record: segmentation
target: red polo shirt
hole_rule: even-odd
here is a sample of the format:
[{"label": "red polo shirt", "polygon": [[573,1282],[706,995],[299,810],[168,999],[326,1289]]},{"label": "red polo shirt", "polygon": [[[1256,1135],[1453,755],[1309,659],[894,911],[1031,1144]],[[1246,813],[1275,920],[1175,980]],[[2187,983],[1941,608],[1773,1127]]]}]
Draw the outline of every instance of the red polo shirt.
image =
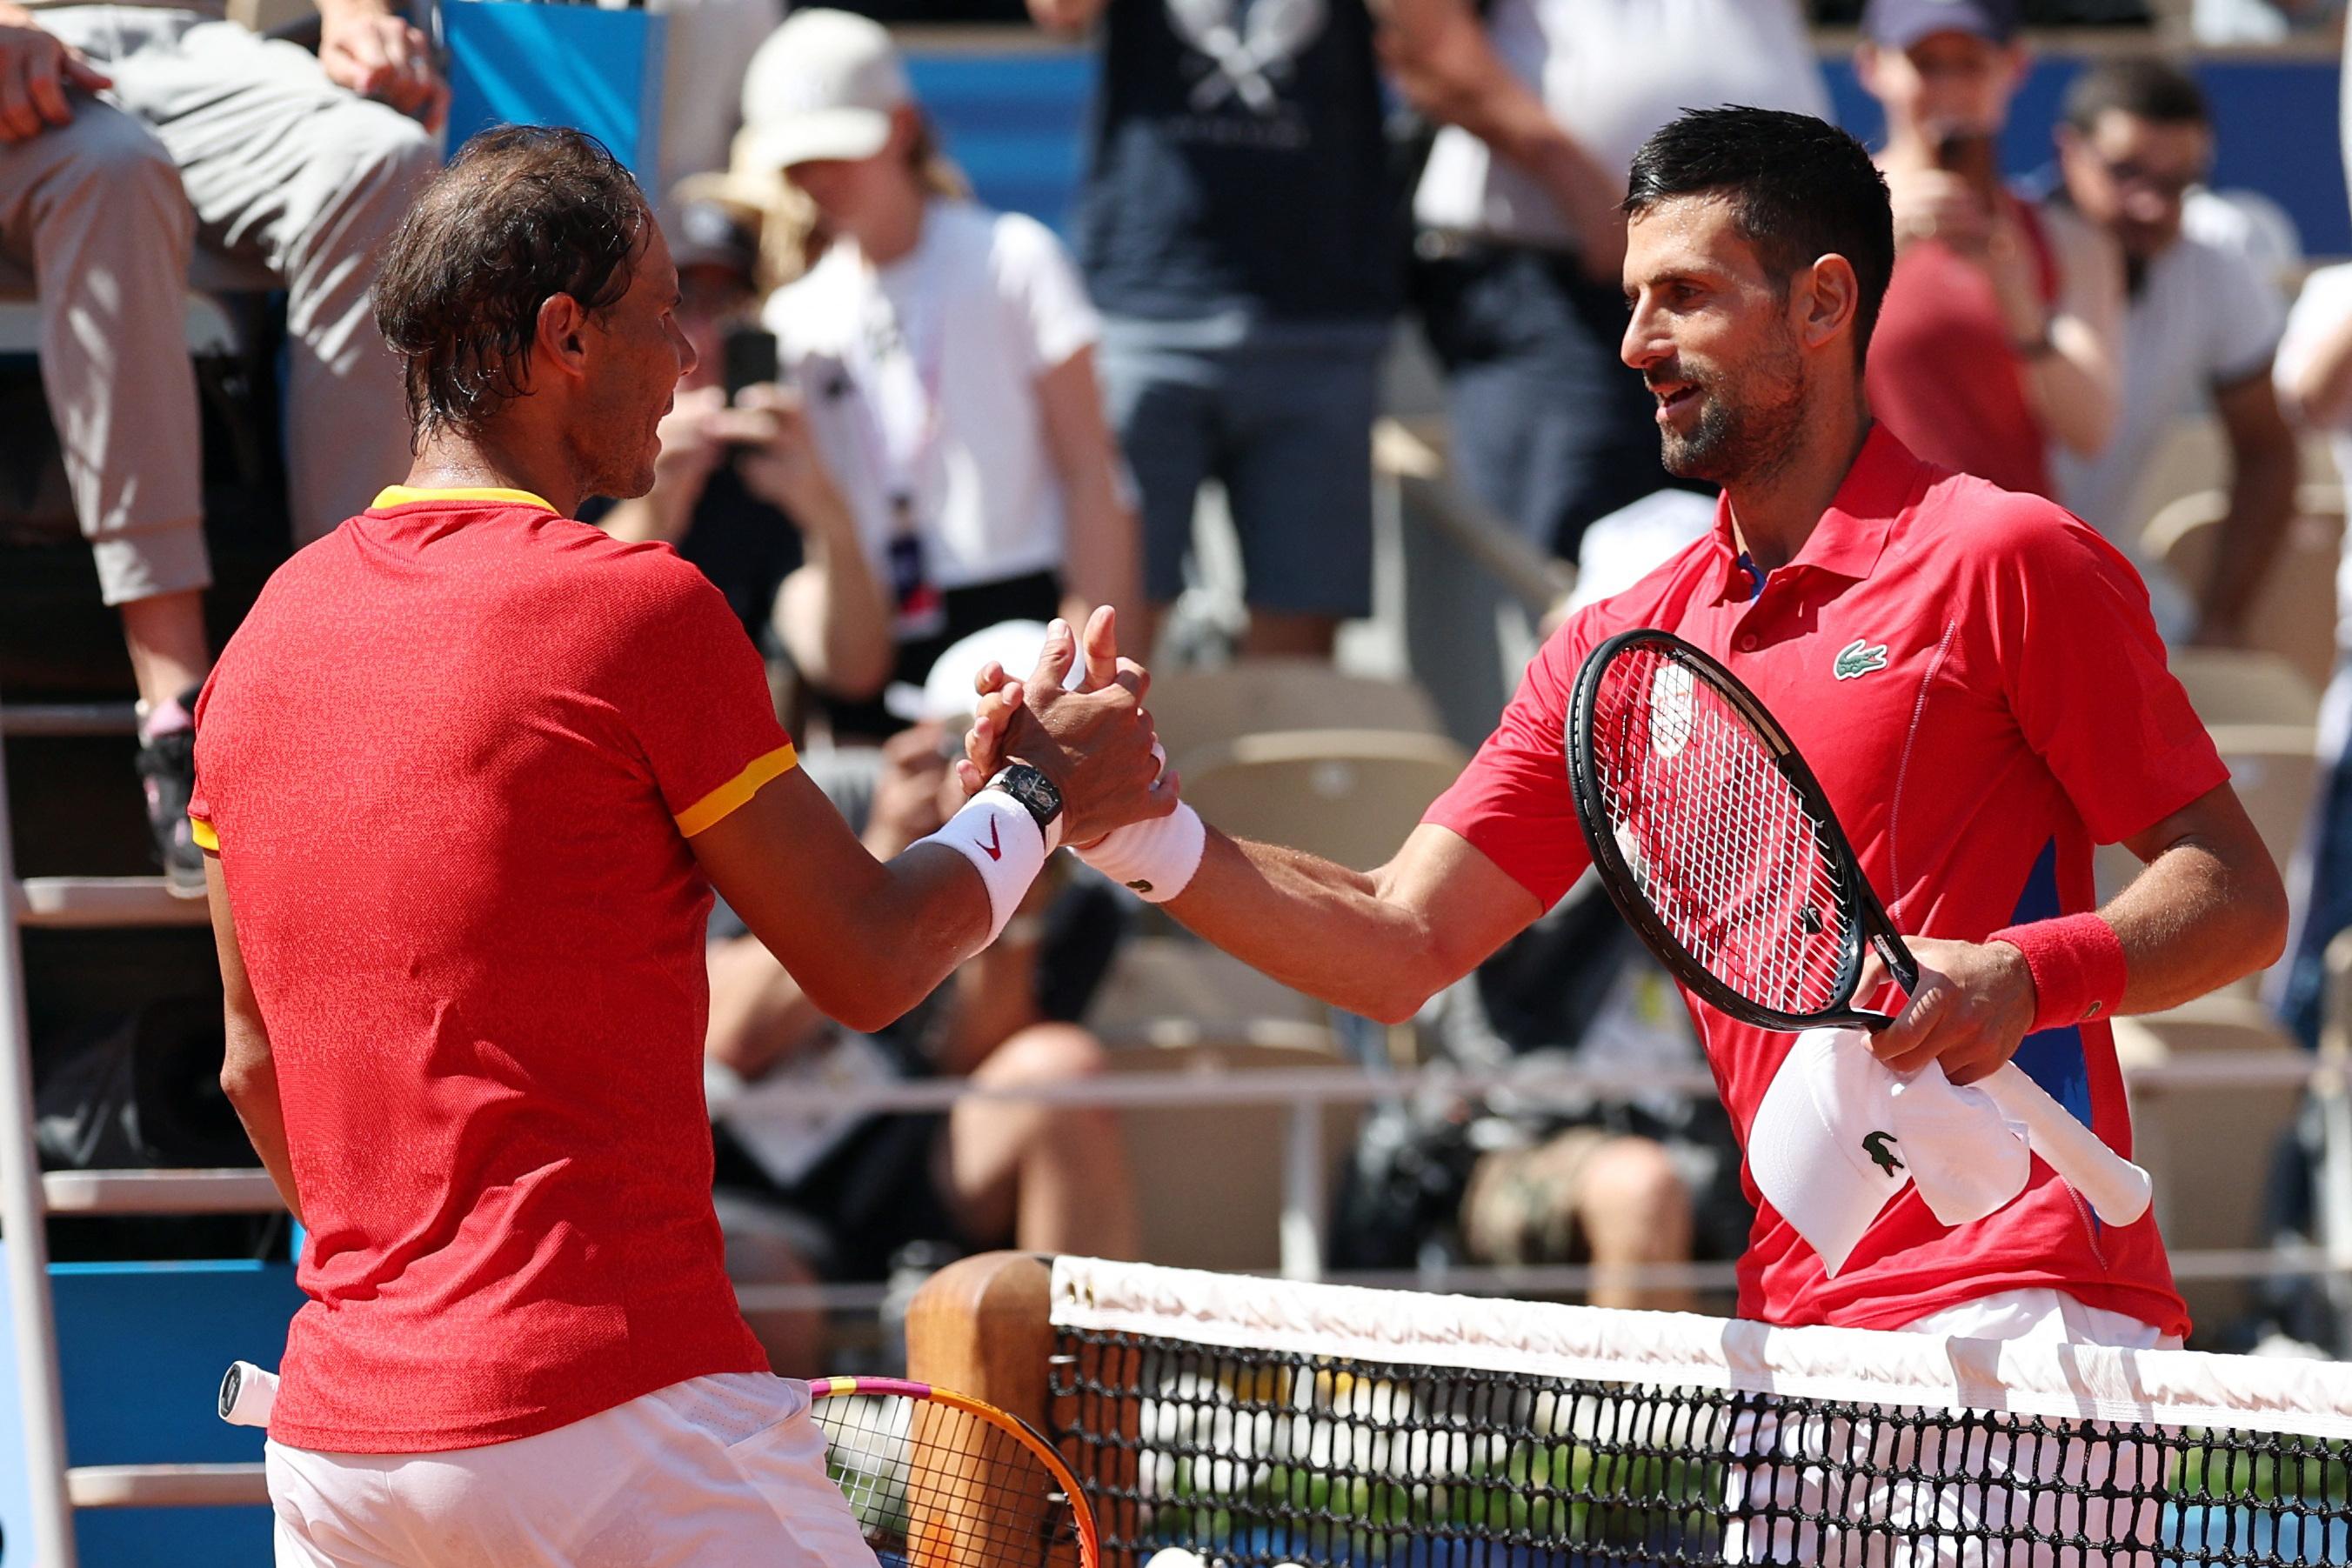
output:
[{"label": "red polo shirt", "polygon": [[[2228,772],[2167,664],[2143,585],[2129,564],[2095,531],[2051,503],[1923,464],[1880,425],[1799,556],[1759,582],[1738,555],[1728,519],[1633,588],[1575,616],[1539,651],[1490,740],[1426,818],[1464,836],[1550,906],[1589,864],[1565,774],[1561,737],[1574,679],[1587,653],[1614,632],[1644,625],[1671,631],[1725,661],[1775,713],[1820,779],[1895,923],[1906,934],[1975,941],[2007,925],[2094,909],[2093,845],[2129,838],[2226,781]],[[1895,1327],[1955,1303],[2011,1288],[2053,1287],[2179,1334],[2188,1327],[2152,1215],[2126,1228],[2106,1227],[2038,1159],[2026,1194],[1984,1222],[1946,1228],[1908,1187],[1876,1220],[1834,1280],[1790,1226],[1761,1201],[1740,1271],[1740,1314],[1780,1323]],[[2129,1154],[2132,1131],[2108,1026],[2102,1022],[2028,1036],[2016,1061],[2115,1148]],[[1725,1103],[1742,1139],[1793,1037],[1741,1026],[1687,997]]]},{"label": "red polo shirt", "polygon": [[531,1436],[694,1375],[766,1369],[724,1274],[701,1067],[708,996],[703,937],[711,895],[688,841],[794,764],[755,653],[719,591],[666,545],[625,545],[517,491],[394,491],[279,569],[225,651],[200,702],[194,818],[220,858],[242,955],[269,1038],[307,1234],[271,1436],[313,1450],[401,1453],[456,1448]]}]

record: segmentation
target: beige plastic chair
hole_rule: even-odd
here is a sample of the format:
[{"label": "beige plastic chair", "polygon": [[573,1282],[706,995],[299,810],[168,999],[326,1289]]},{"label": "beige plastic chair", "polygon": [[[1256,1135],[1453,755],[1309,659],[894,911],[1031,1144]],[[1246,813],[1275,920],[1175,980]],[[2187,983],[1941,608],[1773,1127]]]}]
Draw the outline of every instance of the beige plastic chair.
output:
[{"label": "beige plastic chair", "polygon": [[[2316,688],[2324,687],[2331,675],[2336,649],[2336,576],[2345,528],[2344,498],[2340,486],[2306,484],[2298,492],[2296,514],[2257,598],[2246,629],[2254,649],[2279,655]],[[2200,591],[2211,570],[2228,502],[2224,491],[2208,490],[2179,498],[2159,511],[2142,535],[2147,556],[2160,561],[2191,595]]]},{"label": "beige plastic chair", "polygon": [[[2154,1177],[2158,1218],[2168,1245],[2174,1250],[2263,1247],[2260,1213],[2272,1148],[2297,1114],[2301,1086],[2273,1082],[2239,1087],[2207,1083],[2170,1089],[2143,1087],[2131,1091],[2137,1159]],[[2126,1068],[2161,1064],[2183,1055],[2221,1053],[2242,1056],[2251,1064],[2309,1063],[2309,1055],[2251,998],[2223,995],[2204,998],[2166,1013],[2116,1019],[2113,1026],[2119,1060]],[[2243,1310],[2243,1286],[2233,1281],[2181,1281],[2193,1318],[2216,1325]]]},{"label": "beige plastic chair", "polygon": [[1170,755],[1180,761],[1192,753],[1256,732],[1351,728],[1440,734],[1442,727],[1434,702],[1416,683],[1344,674],[1324,661],[1298,658],[1247,659],[1221,670],[1171,671],[1155,675],[1146,703]]},{"label": "beige plastic chair", "polygon": [[[1286,1103],[1125,1109],[1120,1112],[1124,1149],[1136,1176],[1144,1260],[1154,1263],[1228,1271],[1271,1270],[1279,1266],[1284,1163],[1290,1111]],[[1348,1065],[1335,1051],[1231,1042],[1111,1051],[1108,1060],[1110,1073],[1227,1076],[1276,1069],[1328,1068]],[[1326,1164],[1326,1191],[1338,1162],[1352,1145],[1361,1107],[1332,1105],[1323,1118],[1320,1150]]]},{"label": "beige plastic chair", "polygon": [[1468,758],[1458,745],[1444,736],[1368,730],[1306,730],[1249,735],[1186,757],[1181,767],[1183,795],[1205,819],[1229,833],[1301,849],[1361,871],[1381,865],[1393,856],[1433,800],[1457,777]]},{"label": "beige plastic chair", "polygon": [[[2249,650],[2177,647],[2169,652],[2168,665],[2186,690],[2194,707],[2209,725],[2311,725],[2316,721],[2321,691],[2282,657],[2271,653]],[[2117,700],[2128,700],[2129,694],[2117,694]]]},{"label": "beige plastic chair", "polygon": [[[2305,725],[2214,724],[2209,729],[2231,775],[2231,783],[2276,864],[2284,874],[2305,832],[2319,778],[2315,730]],[[2121,844],[2100,847],[2094,862],[2100,902],[2112,898],[2140,873],[2141,862]],[[2233,983],[2221,994],[2248,998],[2259,992],[2263,977],[2259,973]]]},{"label": "beige plastic chair", "polygon": [[1144,936],[1124,942],[1087,1016],[1087,1026],[1111,1047],[1195,1045],[1209,1040],[1295,1047],[1323,1051],[1333,1050],[1328,1010],[1322,1003],[1284,986],[1233,956],[1188,936]]}]

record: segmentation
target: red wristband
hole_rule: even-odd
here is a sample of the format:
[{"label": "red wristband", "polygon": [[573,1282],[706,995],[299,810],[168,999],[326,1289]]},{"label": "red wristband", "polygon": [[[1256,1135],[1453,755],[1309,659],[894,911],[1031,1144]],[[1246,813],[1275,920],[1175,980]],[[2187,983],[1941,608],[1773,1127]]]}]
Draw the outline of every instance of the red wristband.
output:
[{"label": "red wristband", "polygon": [[2101,916],[2087,913],[2005,928],[1988,936],[1987,942],[2006,942],[2022,953],[2034,986],[2037,1009],[2029,1031],[2069,1027],[2112,1014],[2121,1001],[2126,980],[2126,962],[2119,939]]}]

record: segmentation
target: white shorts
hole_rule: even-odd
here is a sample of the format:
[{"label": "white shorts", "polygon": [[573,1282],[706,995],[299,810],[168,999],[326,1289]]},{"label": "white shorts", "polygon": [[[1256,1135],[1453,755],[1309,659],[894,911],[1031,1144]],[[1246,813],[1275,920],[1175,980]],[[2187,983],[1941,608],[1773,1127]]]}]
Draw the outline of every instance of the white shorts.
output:
[{"label": "white shorts", "polygon": [[[2017,1528],[2055,1540],[2153,1542],[2159,1504],[2150,1497],[2109,1500],[2097,1494],[2109,1488],[2153,1490],[2162,1479],[2163,1450],[2132,1444],[2062,1441],[2060,1423],[2019,1422],[2017,1428],[1935,1416],[1926,1427],[1904,1411],[1885,1421],[1822,1414],[1750,1410],[1736,1416],[1729,1440],[1733,1456],[1771,1457],[1761,1474],[1750,1475],[1734,1459],[1726,1476],[1727,1528],[1722,1556],[1727,1563],[1816,1564],[1823,1568],[2056,1568],[2062,1550],[2054,1545],[2003,1546],[1997,1531]],[[2086,1306],[2063,1291],[2039,1289],[2001,1292],[1959,1304],[1904,1325],[1904,1331],[1953,1337],[2092,1344],[2135,1350],[2179,1348],[2179,1341],[2135,1318]],[[2084,1556],[2069,1546],[2064,1560],[2154,1568],[2150,1552]]]},{"label": "white shorts", "polygon": [[845,1499],[825,1475],[824,1435],[812,1417],[804,1385],[762,1374],[726,1374],[683,1381],[546,1433],[484,1447],[425,1454],[369,1455],[325,1453],[268,1443],[266,1462],[278,1568],[656,1568],[661,1565],[754,1563],[789,1568],[877,1568]]}]

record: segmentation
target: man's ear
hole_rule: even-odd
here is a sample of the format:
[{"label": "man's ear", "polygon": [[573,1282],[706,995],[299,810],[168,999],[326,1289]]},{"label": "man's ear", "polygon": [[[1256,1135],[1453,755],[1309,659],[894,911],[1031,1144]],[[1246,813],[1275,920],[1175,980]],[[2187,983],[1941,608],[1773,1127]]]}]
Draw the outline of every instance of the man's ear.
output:
[{"label": "man's ear", "polygon": [[551,373],[585,380],[586,373],[588,314],[570,294],[557,293],[544,301],[540,308],[531,355],[534,370],[544,366]]},{"label": "man's ear", "polygon": [[1800,277],[1791,291],[1793,323],[1805,349],[1820,349],[1852,330],[1860,307],[1860,285],[1854,268],[1846,257],[1833,253],[1821,256]]}]

